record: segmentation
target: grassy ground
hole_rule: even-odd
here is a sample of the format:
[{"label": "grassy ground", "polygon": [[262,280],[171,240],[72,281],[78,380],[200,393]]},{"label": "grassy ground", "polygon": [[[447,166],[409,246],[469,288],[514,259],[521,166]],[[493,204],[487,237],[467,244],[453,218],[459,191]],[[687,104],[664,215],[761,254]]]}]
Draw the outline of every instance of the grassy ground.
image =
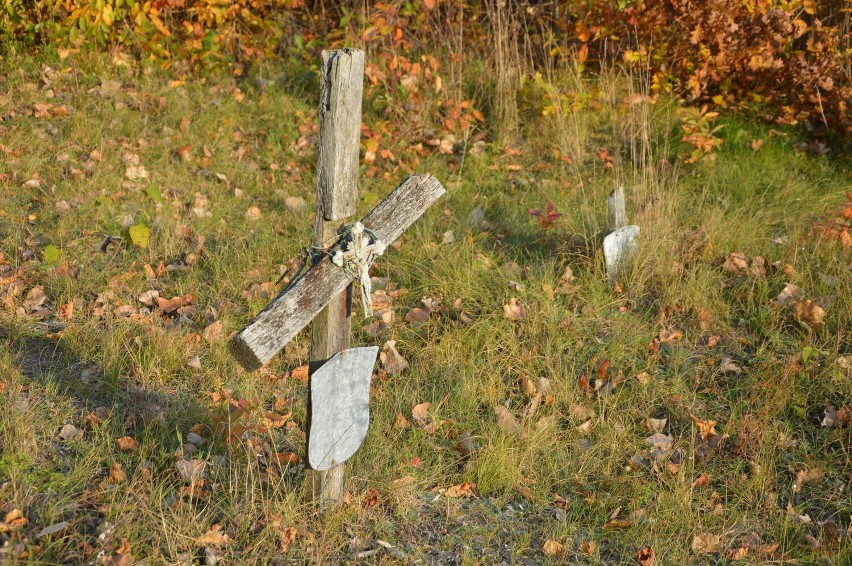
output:
[{"label": "grassy ground", "polygon": [[[306,385],[301,372],[307,344],[303,334],[261,373],[247,375],[230,359],[225,340],[265,304],[289,258],[311,240],[315,152],[309,140],[316,93],[295,92],[273,66],[238,84],[223,76],[179,85],[155,71],[72,57],[64,62],[17,58],[2,60],[0,102],[0,293],[5,303],[0,320],[0,554],[7,563],[261,562],[634,563],[654,553],[657,563],[749,561],[851,562],[850,426],[820,426],[829,409],[852,404],[850,249],[812,229],[842,207],[849,184],[849,162],[801,150],[795,132],[728,120],[714,160],[687,165],[672,104],[625,103],[615,80],[591,79],[584,85],[597,105],[580,113],[534,121],[520,151],[461,144],[448,156],[425,145],[416,172],[433,172],[450,190],[373,269],[392,302],[395,321],[375,336],[356,308],[354,345],[383,345],[390,338],[411,366],[400,374],[376,373],[371,402],[371,428],[363,447],[346,466],[347,502],[318,518],[305,500],[303,463]],[[634,268],[614,286],[607,284],[600,241],[606,230],[606,194],[619,182],[627,187],[628,213],[643,230]],[[411,169],[383,167],[381,158],[362,175],[360,212],[367,212]],[[563,215],[545,229],[526,211],[549,202]],[[150,302],[152,289],[162,298],[186,297],[181,312]],[[425,321],[407,320],[424,297],[437,301]],[[132,244],[129,227],[149,227],[147,248]],[[798,307],[778,297],[789,282],[801,288]],[[513,321],[503,313],[513,297],[522,308]],[[396,152],[413,163],[402,142]]]}]

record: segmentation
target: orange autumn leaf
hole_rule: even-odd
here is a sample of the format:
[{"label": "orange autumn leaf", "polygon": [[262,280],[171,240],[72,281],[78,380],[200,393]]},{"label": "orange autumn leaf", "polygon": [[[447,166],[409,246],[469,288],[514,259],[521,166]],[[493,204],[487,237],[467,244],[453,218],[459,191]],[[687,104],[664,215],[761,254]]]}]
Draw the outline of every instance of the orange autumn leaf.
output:
[{"label": "orange autumn leaf", "polygon": [[183,296],[174,297],[170,299],[159,297],[156,298],[158,306],[163,312],[168,314],[176,311],[182,307],[194,304],[196,299],[195,294],[190,293]]},{"label": "orange autumn leaf", "polygon": [[459,498],[472,497],[474,494],[473,490],[475,487],[475,483],[465,482],[445,489],[444,495],[450,498]]},{"label": "orange autumn leaf", "polygon": [[18,509],[13,509],[5,514],[3,521],[0,521],[0,533],[18,530],[28,523],[28,519],[23,516],[22,512]]},{"label": "orange autumn leaf", "polygon": [[717,433],[714,426],[718,423],[714,420],[710,420],[704,421],[693,415],[691,415],[692,420],[696,425],[698,429],[700,437],[704,440],[708,440],[709,438],[714,437]]},{"label": "orange autumn leaf", "polygon": [[309,365],[302,365],[292,370],[290,374],[290,378],[304,383],[308,382],[309,376]]},{"label": "orange autumn leaf", "polygon": [[651,566],[654,564],[655,556],[655,552],[651,546],[648,546],[641,549],[638,553],[637,558],[640,566]]},{"label": "orange autumn leaf", "polygon": [[288,467],[298,465],[301,460],[299,456],[292,452],[282,452],[274,454],[274,458],[280,465]]},{"label": "orange autumn leaf", "polygon": [[138,451],[139,447],[138,443],[134,438],[127,436],[123,436],[125,437],[117,438],[116,442],[120,451],[134,453]]},{"label": "orange autumn leaf", "polygon": [[604,529],[625,529],[631,527],[634,523],[634,521],[630,519],[611,519],[604,524]]}]

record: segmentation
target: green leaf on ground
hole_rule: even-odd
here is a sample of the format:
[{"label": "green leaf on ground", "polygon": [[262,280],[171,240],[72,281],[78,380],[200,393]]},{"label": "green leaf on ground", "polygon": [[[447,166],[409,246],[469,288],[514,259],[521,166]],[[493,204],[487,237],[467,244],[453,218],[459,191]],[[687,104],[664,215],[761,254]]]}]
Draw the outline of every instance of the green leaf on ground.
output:
[{"label": "green leaf on ground", "polygon": [[155,185],[149,185],[145,192],[147,196],[157,203],[163,203],[164,201],[163,197],[159,188]]},{"label": "green leaf on ground", "polygon": [[53,245],[49,245],[44,248],[44,263],[49,265],[53,265],[58,264],[61,258],[61,250],[57,247]]},{"label": "green leaf on ground", "polygon": [[802,360],[804,364],[808,364],[811,360],[817,358],[822,352],[819,350],[810,346],[803,347],[802,356]]}]

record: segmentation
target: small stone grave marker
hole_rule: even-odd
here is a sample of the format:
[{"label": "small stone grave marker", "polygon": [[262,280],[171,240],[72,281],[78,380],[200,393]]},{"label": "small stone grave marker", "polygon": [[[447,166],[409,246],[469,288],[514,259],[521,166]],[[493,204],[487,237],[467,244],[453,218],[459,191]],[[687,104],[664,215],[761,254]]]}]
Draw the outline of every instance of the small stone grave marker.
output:
[{"label": "small stone grave marker", "polygon": [[626,207],[623,187],[619,187],[611,192],[608,199],[610,232],[604,239],[603,248],[606,264],[607,276],[610,282],[617,280],[629,266],[632,259],[638,249],[640,229],[638,225],[627,225]]}]

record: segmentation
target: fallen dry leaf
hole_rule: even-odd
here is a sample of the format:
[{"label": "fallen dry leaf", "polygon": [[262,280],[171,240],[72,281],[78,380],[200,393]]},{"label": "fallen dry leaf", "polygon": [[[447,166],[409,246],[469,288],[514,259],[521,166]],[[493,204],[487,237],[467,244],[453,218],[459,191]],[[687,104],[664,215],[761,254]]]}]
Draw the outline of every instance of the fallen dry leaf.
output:
[{"label": "fallen dry leaf", "polygon": [[0,522],[0,533],[5,532],[11,532],[19,529],[28,523],[28,519],[23,516],[22,512],[18,509],[13,509],[5,514],[4,520]]},{"label": "fallen dry leaf", "polygon": [[824,473],[820,468],[814,468],[809,470],[803,470],[799,471],[793,484],[794,492],[798,493],[802,488],[804,484],[817,480],[823,477]]},{"label": "fallen dry leaf", "polygon": [[302,459],[298,455],[292,452],[278,452],[274,454],[274,459],[281,465],[286,467],[290,467],[298,465]]},{"label": "fallen dry leaf", "polygon": [[[141,293],[137,298],[138,301],[144,305],[150,307],[155,305],[159,296],[159,292],[156,290],[149,290]],[[146,267],[150,269],[150,265]],[[156,276],[152,277],[156,279]]]},{"label": "fallen dry leaf", "polygon": [[795,309],[795,318],[802,324],[813,330],[820,330],[824,324],[823,320],[826,314],[825,310],[811,300],[804,300],[796,302]]},{"label": "fallen dry leaf", "polygon": [[[186,441],[198,447],[202,446],[207,442],[204,438],[195,432],[189,431],[186,436]],[[194,426],[193,429],[199,430],[203,430],[203,426],[199,424]]]},{"label": "fallen dry leaf", "polygon": [[46,527],[40,530],[35,536],[36,539],[52,535],[61,532],[66,529],[69,525],[68,521],[62,521]]},{"label": "fallen dry leaf", "polygon": [[245,219],[252,221],[260,220],[263,216],[261,211],[257,206],[253,206],[248,208],[245,214]]},{"label": "fallen dry leaf", "polygon": [[410,428],[411,425],[407,418],[401,413],[397,413],[394,426],[398,429],[405,429]]},{"label": "fallen dry leaf", "polygon": [[207,326],[202,333],[202,336],[205,341],[210,344],[221,342],[224,338],[225,334],[223,325],[221,321],[215,321]]},{"label": "fallen dry leaf", "polygon": [[444,491],[444,496],[451,498],[461,498],[474,496],[473,490],[475,487],[475,483],[465,482],[460,484],[451,486]]},{"label": "fallen dry leaf", "polygon": [[507,434],[512,434],[517,432],[520,430],[520,426],[516,418],[508,408],[502,405],[498,405],[494,407],[494,410],[498,426]]},{"label": "fallen dry leaf", "polygon": [[682,338],[684,333],[678,330],[673,330],[661,329],[659,333],[659,339],[661,343],[673,342]]},{"label": "fallen dry leaf", "polygon": [[157,305],[164,313],[169,314],[174,312],[183,307],[193,305],[196,299],[195,295],[191,293],[181,296],[175,297],[168,299],[161,297],[156,297]]},{"label": "fallen dry leaf", "polygon": [[41,308],[47,301],[47,297],[44,291],[44,287],[40,285],[34,287],[29,290],[22,304],[23,307],[26,311],[31,312]]},{"label": "fallen dry leaf", "polygon": [[119,547],[115,550],[115,554],[107,559],[101,561],[105,564],[120,566],[129,566],[135,562],[134,558],[130,552],[131,547],[126,537],[121,537],[121,541]]},{"label": "fallen dry leaf", "polygon": [[704,487],[708,484],[709,480],[709,475],[706,473],[704,473],[700,476],[693,482],[692,487],[694,489],[699,489]]},{"label": "fallen dry leaf", "polygon": [[396,340],[390,340],[386,342],[380,355],[380,361],[382,366],[389,375],[393,375],[398,374],[408,368],[408,363],[402,355],[395,348]]},{"label": "fallen dry leaf", "polygon": [[816,550],[820,548],[820,543],[811,533],[806,533],[803,537],[803,542],[812,550]]},{"label": "fallen dry leaf", "polygon": [[836,409],[831,404],[825,408],[825,415],[821,424],[825,427],[829,427],[839,425],[852,425],[852,405],[841,407],[840,409]]},{"label": "fallen dry leaf", "polygon": [[528,319],[528,313],[525,307],[519,302],[517,298],[512,297],[507,305],[503,305],[503,309],[504,317],[510,320],[517,321]]},{"label": "fallen dry leaf", "polygon": [[183,162],[188,162],[192,160],[192,156],[193,146],[190,144],[189,144],[179,147],[175,151],[175,155]]},{"label": "fallen dry leaf", "polygon": [[637,559],[640,565],[641,566],[653,566],[655,558],[655,552],[651,546],[646,547],[641,549],[640,550],[637,555]]},{"label": "fallen dry leaf", "polygon": [[725,270],[736,273],[742,270],[747,270],[749,266],[749,263],[746,255],[741,252],[734,252],[727,256],[722,266]]},{"label": "fallen dry leaf", "polygon": [[114,462],[111,466],[109,474],[109,478],[112,483],[120,483],[126,480],[126,474],[122,468],[122,465],[118,462]]},{"label": "fallen dry leaf", "polygon": [[71,300],[64,304],[59,307],[57,315],[59,319],[67,322],[73,319],[74,307],[74,302],[75,301]]},{"label": "fallen dry leaf", "polygon": [[[390,327],[384,320],[377,320],[361,328],[372,337],[376,337]],[[394,311],[387,311],[391,313]]]},{"label": "fallen dry leaf", "polygon": [[125,176],[128,180],[133,181],[147,179],[149,178],[149,174],[143,165],[133,165],[126,168],[125,172]]},{"label": "fallen dry leaf", "polygon": [[718,423],[714,420],[709,420],[705,421],[698,418],[691,414],[692,421],[696,424],[699,434],[702,440],[707,440],[716,435],[715,426]]},{"label": "fallen dry leaf", "polygon": [[463,458],[467,458],[476,452],[476,445],[470,434],[466,431],[462,431],[458,436],[458,441],[454,444],[453,449],[456,452]]},{"label": "fallen dry leaf", "polygon": [[381,289],[371,293],[371,305],[374,311],[375,312],[382,311],[391,307],[392,305],[392,300],[385,290]]},{"label": "fallen dry leaf", "polygon": [[120,305],[113,310],[113,313],[116,318],[124,318],[132,316],[136,311],[134,307],[130,305]]},{"label": "fallen dry leaf", "polygon": [[381,499],[381,493],[374,487],[370,487],[367,491],[364,496],[362,505],[366,508],[373,508],[377,506]]},{"label": "fallen dry leaf", "polygon": [[308,382],[309,376],[309,366],[307,364],[296,367],[290,373],[290,378],[304,383]]},{"label": "fallen dry leaf", "polygon": [[699,324],[699,328],[703,331],[708,330],[710,326],[711,320],[710,314],[704,310],[700,310],[698,314]]},{"label": "fallen dry leaf", "polygon": [[661,433],[665,427],[667,423],[667,418],[658,419],[652,418],[647,418],[645,422],[646,426],[650,432],[655,433]]},{"label": "fallen dry leaf", "polygon": [[673,445],[673,436],[665,435],[661,433],[655,433],[645,439],[648,444],[654,448],[658,448],[662,450],[670,450]]},{"label": "fallen dry leaf", "polygon": [[549,539],[544,542],[542,548],[544,554],[548,556],[557,556],[562,554],[565,549],[564,545],[555,540]]},{"label": "fallen dry leaf", "polygon": [[176,467],[182,479],[186,482],[191,483],[205,478],[207,465],[206,461],[198,459],[187,460],[185,459],[179,459],[176,463]]},{"label": "fallen dry leaf", "polygon": [[301,212],[307,208],[307,204],[304,198],[296,196],[288,196],[285,200],[285,206],[292,212]]},{"label": "fallen dry leaf", "polygon": [[604,529],[625,529],[633,526],[634,522],[632,519],[623,519],[617,518],[615,519],[611,519],[604,524]]},{"label": "fallen dry leaf", "polygon": [[411,413],[414,419],[418,424],[425,427],[429,420],[428,411],[432,404],[429,402],[425,402],[414,406]]},{"label": "fallen dry leaf", "polygon": [[717,535],[710,533],[703,533],[694,536],[691,546],[693,552],[697,554],[709,554],[716,551],[721,541]]},{"label": "fallen dry leaf", "polygon": [[68,441],[80,439],[83,435],[83,431],[80,430],[73,425],[69,424],[62,425],[62,427],[58,435],[62,440]]},{"label": "fallen dry leaf", "polygon": [[651,383],[652,379],[651,375],[647,371],[643,371],[635,376],[638,381],[643,385],[647,385]]},{"label": "fallen dry leaf", "polygon": [[280,544],[280,552],[286,552],[291,544],[295,541],[298,530],[294,527],[285,527],[281,532],[279,536]]},{"label": "fallen dry leaf", "polygon": [[137,441],[131,437],[127,436],[119,438],[116,441],[120,451],[124,452],[135,453],[139,451],[139,445]]},{"label": "fallen dry leaf", "polygon": [[196,544],[202,546],[222,546],[231,542],[231,538],[223,531],[221,525],[215,523],[207,532],[196,539]]},{"label": "fallen dry leaf", "polygon": [[417,328],[428,322],[430,315],[429,311],[422,309],[418,307],[415,307],[408,312],[405,317],[405,320],[412,324],[412,328]]},{"label": "fallen dry leaf", "polygon": [[796,303],[798,301],[803,299],[803,293],[801,288],[797,285],[788,283],[774,300],[774,304],[778,306],[785,306]]}]

